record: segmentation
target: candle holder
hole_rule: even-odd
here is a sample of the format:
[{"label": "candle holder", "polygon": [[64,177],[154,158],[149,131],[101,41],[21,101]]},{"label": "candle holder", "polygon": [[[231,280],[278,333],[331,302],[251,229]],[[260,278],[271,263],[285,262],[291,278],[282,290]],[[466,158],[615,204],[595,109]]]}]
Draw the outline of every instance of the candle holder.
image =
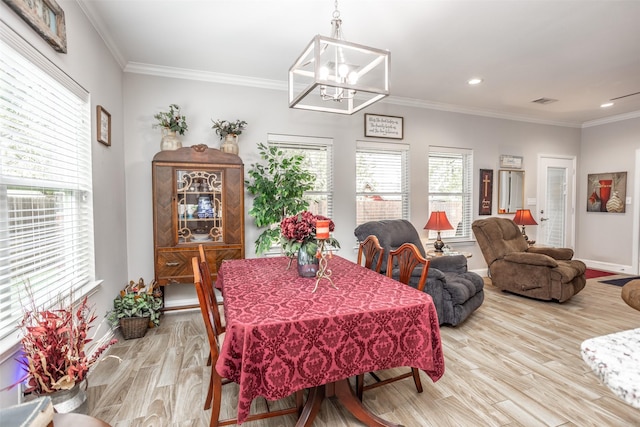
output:
[{"label": "candle holder", "polygon": [[331,277],[332,271],[326,267],[328,267],[328,259],[332,257],[332,253],[326,249],[326,239],[318,239],[318,250],[316,255],[319,259],[319,268],[316,274],[316,281],[314,289],[313,288],[312,293],[315,293],[321,280],[325,279],[329,282],[334,289],[338,289],[335,285]]}]

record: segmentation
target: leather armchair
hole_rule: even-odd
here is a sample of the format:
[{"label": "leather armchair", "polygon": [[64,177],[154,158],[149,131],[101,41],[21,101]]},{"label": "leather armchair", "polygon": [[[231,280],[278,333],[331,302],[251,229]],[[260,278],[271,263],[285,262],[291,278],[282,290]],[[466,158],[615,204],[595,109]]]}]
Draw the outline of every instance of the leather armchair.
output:
[{"label": "leather armchair", "polygon": [[574,253],[571,248],[530,247],[524,238],[518,226],[510,219],[494,217],[473,221],[472,227],[474,234],[487,263],[493,285],[502,290],[529,297],[542,300],[556,300],[563,303],[582,290],[586,283],[585,272],[586,266],[582,261],[572,260]]},{"label": "leather armchair", "polygon": [[[467,260],[464,255],[431,257],[426,285],[424,289],[432,298],[438,315],[439,323],[455,326],[461,323],[474,311],[481,305],[484,299],[484,281],[481,276],[467,270]],[[426,257],[425,249],[414,226],[407,220],[381,220],[363,223],[355,229],[354,233],[358,241],[363,241],[370,235],[375,235],[384,250],[381,271],[385,275],[389,251],[399,248],[403,243],[413,243],[418,249],[423,257]],[[415,269],[409,285],[416,287],[422,271],[421,267]]]}]

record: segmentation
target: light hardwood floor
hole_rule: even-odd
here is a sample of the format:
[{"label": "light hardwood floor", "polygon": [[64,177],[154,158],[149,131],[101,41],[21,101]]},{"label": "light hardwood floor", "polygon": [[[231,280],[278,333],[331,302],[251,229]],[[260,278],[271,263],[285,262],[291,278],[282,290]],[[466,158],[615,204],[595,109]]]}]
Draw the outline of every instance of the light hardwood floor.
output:
[{"label": "light hardwood floor", "polygon": [[[640,313],[627,306],[620,297],[620,287],[598,283],[596,279],[591,279],[583,291],[564,304],[537,301],[501,292],[488,283],[485,289],[485,302],[466,322],[455,328],[441,327],[446,371],[440,381],[434,383],[422,372],[424,392],[419,395],[410,379],[375,389],[365,393],[364,402],[375,414],[408,427],[446,426],[640,426],[640,411],[628,405],[614,395],[589,369],[580,356],[580,343],[588,338],[640,327]],[[114,427],[207,427],[211,412],[202,410],[210,371],[206,364],[208,349],[200,312],[191,311],[165,314],[160,328],[149,330],[145,338],[118,342],[108,353],[121,357],[121,363],[112,358],[102,361],[89,376],[89,413],[106,421]],[[314,425],[320,427],[357,426],[361,424],[333,400],[325,400]],[[231,384],[224,387],[223,412],[234,415],[238,386]],[[244,423],[250,427],[294,426],[296,420],[290,417]],[[259,411],[265,406],[265,399],[258,399],[253,403]]]}]

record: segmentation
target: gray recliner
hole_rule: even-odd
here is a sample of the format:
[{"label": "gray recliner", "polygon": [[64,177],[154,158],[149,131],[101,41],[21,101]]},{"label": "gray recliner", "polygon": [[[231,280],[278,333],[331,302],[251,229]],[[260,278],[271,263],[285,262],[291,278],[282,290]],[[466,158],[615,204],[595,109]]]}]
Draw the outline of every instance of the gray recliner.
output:
[{"label": "gray recliner", "polygon": [[[461,323],[484,302],[484,281],[480,275],[467,271],[467,260],[464,255],[436,257],[431,259],[425,291],[431,296],[434,302],[440,323],[455,326]],[[381,273],[386,274],[387,259],[389,251],[396,249],[404,243],[412,243],[421,251],[422,256],[426,256],[423,245],[415,228],[408,220],[381,220],[363,223],[355,229],[354,233],[358,241],[363,241],[368,235],[375,235],[384,249]],[[421,269],[415,269],[410,285],[415,286],[421,273]]]}]

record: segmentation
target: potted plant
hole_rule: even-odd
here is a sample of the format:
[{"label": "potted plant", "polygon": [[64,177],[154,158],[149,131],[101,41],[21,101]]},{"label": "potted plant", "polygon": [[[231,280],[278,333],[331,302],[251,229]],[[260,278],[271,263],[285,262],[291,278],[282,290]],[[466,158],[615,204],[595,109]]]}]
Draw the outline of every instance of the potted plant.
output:
[{"label": "potted plant", "polygon": [[236,136],[240,135],[246,126],[248,122],[240,120],[233,122],[225,120],[219,120],[215,121],[212,119],[213,124],[212,127],[221,140],[226,138],[228,134],[229,135]]},{"label": "potted plant", "polygon": [[96,350],[90,355],[86,355],[85,345],[93,340],[88,335],[92,323],[96,318],[85,297],[79,304],[60,302],[60,308],[38,309],[33,298],[30,294],[30,306],[24,309],[24,315],[20,325],[23,335],[22,342],[22,358],[17,361],[23,366],[25,374],[16,384],[25,383],[24,393],[35,396],[49,395],[57,412],[86,412],[86,387],[81,387],[90,368],[97,363],[101,355],[108,347],[117,342],[116,339],[105,339],[96,343]]},{"label": "potted plant", "polygon": [[159,325],[161,311],[163,304],[161,295],[154,293],[154,288],[145,289],[144,281],[141,277],[138,282],[130,281],[128,286],[126,286],[114,300],[114,308],[106,315],[110,323],[114,328],[119,327],[125,339],[139,338],[145,335],[148,328]]},{"label": "potted plant", "polygon": [[286,155],[278,146],[268,146],[259,142],[258,147],[261,158],[266,162],[252,164],[248,172],[249,178],[245,183],[249,192],[255,196],[249,214],[254,217],[256,226],[265,229],[255,241],[255,251],[258,256],[267,251],[276,243],[280,243],[280,223],[285,216],[303,211],[308,208],[308,202],[303,198],[304,192],[313,189],[315,181],[315,176],[303,168],[304,156],[300,155]]},{"label": "potted plant", "polygon": [[153,127],[161,127],[163,134],[161,142],[161,150],[174,150],[182,146],[180,139],[177,137],[176,133],[183,135],[188,128],[186,121],[186,117],[180,113],[180,107],[176,104],[170,104],[169,111],[156,113],[153,117],[158,121]]},{"label": "potted plant", "polygon": [[223,142],[220,147],[220,150],[227,153],[238,154],[238,137],[247,125],[247,121],[237,120],[235,122],[224,120],[212,121],[213,123],[212,128]]},{"label": "potted plant", "polygon": [[[329,232],[334,231],[335,225],[333,221],[321,215],[315,215],[308,211],[303,211],[298,214],[286,217],[281,221],[280,226],[281,233],[280,240],[285,255],[290,257],[290,262],[296,254],[298,261],[298,271],[301,276],[306,277],[315,277],[318,268],[319,260],[318,246],[316,235],[316,224],[318,220],[329,220]],[[336,248],[340,248],[339,242],[333,236],[325,240],[327,244]]]}]

